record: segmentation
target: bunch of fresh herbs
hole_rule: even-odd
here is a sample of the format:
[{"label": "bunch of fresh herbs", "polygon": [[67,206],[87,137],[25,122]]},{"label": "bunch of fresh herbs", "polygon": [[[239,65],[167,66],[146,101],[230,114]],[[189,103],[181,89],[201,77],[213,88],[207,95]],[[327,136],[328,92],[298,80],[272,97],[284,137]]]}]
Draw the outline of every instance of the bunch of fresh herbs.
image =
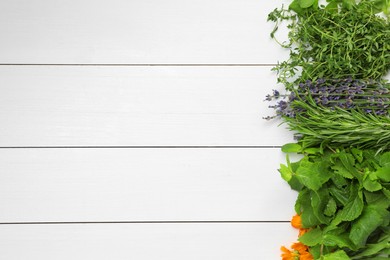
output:
[{"label": "bunch of fresh herbs", "polygon": [[274,38],[281,22],[285,21],[289,22],[288,27],[289,31],[288,35],[289,41],[280,45],[290,50],[290,58],[278,64],[274,69],[278,74],[278,82],[285,84],[286,89],[290,90],[296,87],[299,82],[321,78],[348,78],[346,77],[377,80],[386,75],[390,68],[390,24],[388,20],[377,15],[378,10],[376,6],[381,3],[387,11],[390,4],[388,0],[374,1],[362,1],[356,4],[354,0],[342,1],[331,1],[327,6],[322,8],[318,7],[318,1],[294,0],[288,9],[276,9],[268,15],[268,20],[275,22],[276,26],[270,36]]},{"label": "bunch of fresh herbs", "polygon": [[274,105],[269,106],[275,109],[277,115],[266,118],[282,117],[290,129],[296,132],[296,139],[305,147],[314,147],[325,144],[334,146],[336,145],[346,147],[353,146],[359,148],[365,148],[367,147],[381,151],[390,149],[390,119],[389,115],[390,107],[390,84],[371,80],[358,80],[350,78],[342,79],[321,79],[314,81],[308,81],[299,84],[297,88],[287,94],[281,94],[275,89],[273,95],[268,95],[265,99],[270,101],[274,100],[279,101]]},{"label": "bunch of fresh herbs", "polygon": [[302,227],[309,230],[300,237],[299,241],[310,247],[309,251],[315,259],[388,259],[390,252],[390,213],[389,209],[390,203],[390,152],[378,154],[375,150],[368,149],[362,150],[356,148],[340,149],[305,149],[297,144],[287,144],[281,149],[285,152],[297,152],[305,155],[299,162],[287,161],[287,165],[282,164],[279,170],[284,180],[294,189],[300,192],[295,207],[296,212],[300,215],[302,222]]},{"label": "bunch of fresh herbs", "polygon": [[288,9],[276,9],[269,15],[268,20],[275,22],[275,28],[271,34],[272,39],[281,23],[288,22],[288,42],[278,43],[290,51],[290,58],[273,68],[278,74],[278,83],[283,83],[287,92],[283,94],[275,90],[265,100],[278,100],[272,107],[276,110],[276,116],[266,118],[281,117],[296,134],[299,143],[283,145],[282,151],[302,154],[303,158],[297,162],[292,162],[287,158],[287,165],[282,164],[279,170],[283,178],[299,193],[295,208],[299,222],[292,225],[300,228],[299,242],[292,245],[292,250],[282,247],[282,259],[320,259],[324,260],[371,259],[390,259],[390,253],[390,96],[390,84],[383,78],[390,71],[390,0],[327,0],[327,5],[319,5],[318,0],[293,0]]}]

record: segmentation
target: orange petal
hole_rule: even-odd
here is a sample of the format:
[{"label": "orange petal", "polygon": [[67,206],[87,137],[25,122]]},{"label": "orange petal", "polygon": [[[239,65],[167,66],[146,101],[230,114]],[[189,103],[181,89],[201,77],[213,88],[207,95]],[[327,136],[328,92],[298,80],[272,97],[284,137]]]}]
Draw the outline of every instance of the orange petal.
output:
[{"label": "orange petal", "polygon": [[291,247],[291,248],[296,250],[300,253],[299,254],[307,253],[308,247],[300,242],[296,242],[298,243],[294,243]]},{"label": "orange petal", "polygon": [[295,217],[294,215],[291,221],[291,224],[293,227],[301,229],[302,228],[301,217],[299,215],[295,215]]},{"label": "orange petal", "polygon": [[303,235],[309,231],[309,229],[300,228],[299,231],[298,237],[302,236]]},{"label": "orange petal", "polygon": [[308,252],[304,252],[306,253],[300,254],[300,260],[314,260],[313,256]]}]

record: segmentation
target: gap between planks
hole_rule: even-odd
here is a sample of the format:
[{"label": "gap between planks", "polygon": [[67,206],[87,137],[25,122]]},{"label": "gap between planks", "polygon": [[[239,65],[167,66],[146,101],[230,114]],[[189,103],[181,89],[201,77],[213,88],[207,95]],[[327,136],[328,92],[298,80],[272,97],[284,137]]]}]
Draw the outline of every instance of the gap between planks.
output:
[{"label": "gap between planks", "polygon": [[49,222],[42,221],[40,222],[1,222],[0,225],[60,225],[91,224],[258,224],[281,223],[290,223],[290,221],[84,221],[80,222],[76,221],[64,222],[49,221]]},{"label": "gap between planks", "polygon": [[195,148],[204,149],[232,149],[236,148],[241,149],[251,149],[249,148],[258,149],[278,149],[283,146],[0,146],[0,149],[134,149],[190,149],[197,149]]},{"label": "gap between planks", "polygon": [[278,64],[128,64],[124,63],[119,64],[101,63],[82,64],[70,63],[59,64],[53,63],[44,63],[40,64],[34,63],[0,63],[0,66],[100,66],[105,67],[103,66],[112,67],[122,67],[120,66],[127,67],[135,67],[140,66],[138,67],[157,66],[167,67],[182,66],[186,66],[191,67],[189,66],[200,67],[208,67],[206,66],[215,67],[222,67],[226,66],[235,67],[264,67],[275,66]]}]

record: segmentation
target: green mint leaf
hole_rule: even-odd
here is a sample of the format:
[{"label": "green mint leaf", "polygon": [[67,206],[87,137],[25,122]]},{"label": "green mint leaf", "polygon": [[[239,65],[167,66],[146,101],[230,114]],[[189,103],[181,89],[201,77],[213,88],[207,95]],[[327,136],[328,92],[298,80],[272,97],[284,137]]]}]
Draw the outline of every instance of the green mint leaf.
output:
[{"label": "green mint leaf", "polygon": [[323,256],[322,260],[349,260],[351,259],[343,250],[339,250],[337,251]]},{"label": "green mint leaf", "polygon": [[305,148],[303,151],[304,153],[309,154],[319,154],[323,153],[322,149],[320,148],[316,148],[313,147],[309,148]]},{"label": "green mint leaf", "polygon": [[280,169],[278,170],[280,173],[282,178],[287,182],[289,182],[291,179],[293,174],[290,168],[287,166],[283,164],[280,164]]},{"label": "green mint leaf", "polygon": [[339,188],[332,186],[329,189],[329,190],[331,194],[337,201],[339,203],[344,206],[347,204],[350,196],[349,191],[348,189],[340,187],[341,188]]},{"label": "green mint leaf", "polygon": [[313,229],[301,236],[298,240],[304,244],[308,246],[314,246],[321,243],[322,241],[322,231],[320,228],[316,228],[314,229]]},{"label": "green mint leaf", "polygon": [[380,226],[384,223],[384,222],[389,216],[389,212],[385,209],[375,206],[367,205],[363,211],[362,215],[358,218],[356,222],[352,224],[352,225],[349,237],[354,244],[359,247],[364,246],[368,237]]},{"label": "green mint leaf", "polygon": [[300,182],[305,186],[312,190],[317,190],[325,183],[330,179],[331,175],[329,171],[327,170],[328,166],[326,162],[317,162],[313,163],[309,162],[304,162],[306,163],[301,163],[300,167],[297,170],[295,175]]},{"label": "green mint leaf", "polygon": [[382,181],[386,182],[390,182],[390,165],[387,165],[382,168],[378,169],[375,173],[377,177],[381,179]]},{"label": "green mint leaf", "polygon": [[303,186],[304,187],[296,177],[294,174],[291,179],[288,183],[290,186],[292,190],[298,191],[298,192],[302,190]]},{"label": "green mint leaf", "polygon": [[302,149],[301,145],[300,145],[296,143],[290,143],[283,145],[281,149],[283,151],[281,152],[288,153],[297,153],[302,151]]},{"label": "green mint leaf", "polygon": [[365,191],[364,194],[366,204],[370,205],[374,205],[379,207],[386,208],[390,206],[390,201],[384,193],[383,190],[381,191],[375,192],[371,192]]},{"label": "green mint leaf", "polygon": [[320,224],[320,222],[314,213],[311,203],[311,192],[307,189],[308,188],[304,189],[299,193],[298,198],[295,205],[295,212],[301,216],[302,226],[305,228],[310,228],[319,224]]},{"label": "green mint leaf", "polygon": [[332,12],[334,13],[338,11],[338,4],[335,2],[330,2],[330,3],[326,5],[325,10],[330,11],[328,12]]},{"label": "green mint leaf", "polygon": [[361,191],[357,191],[357,190],[354,184],[351,189],[351,195],[348,202],[342,210],[340,214],[340,217],[342,221],[351,221],[357,218],[361,215],[362,212],[364,207],[363,196]]},{"label": "green mint leaf", "polygon": [[[360,258],[372,256],[379,253],[384,249],[386,249],[390,247],[389,241],[390,243],[390,237],[386,237],[388,238],[386,239],[374,244],[369,244],[367,245],[365,250],[362,252],[354,256],[356,258]],[[386,258],[384,259],[389,259],[387,258]]]},{"label": "green mint leaf", "polygon": [[326,187],[324,187],[316,191],[312,191],[311,194],[311,203],[313,210],[313,212],[319,221],[323,224],[329,224],[330,220],[330,218],[325,215],[325,210],[329,201],[330,201],[329,193]]},{"label": "green mint leaf", "polygon": [[390,191],[384,188],[383,187],[382,191],[385,196],[389,199],[390,199]]},{"label": "green mint leaf", "polygon": [[312,0],[300,0],[299,3],[300,7],[302,8],[306,8],[311,7],[314,3],[316,1]]},{"label": "green mint leaf", "polygon": [[289,5],[289,9],[295,12],[299,15],[303,15],[304,11],[300,6],[300,0],[295,0]]},{"label": "green mint leaf", "polygon": [[327,246],[336,246],[340,248],[346,247],[352,250],[356,250],[356,247],[352,242],[349,237],[349,235],[348,233],[345,233],[341,234],[337,234],[339,235],[331,234],[325,234],[323,237],[323,244]]},{"label": "green mint leaf", "polygon": [[342,176],[337,174],[333,174],[331,178],[332,181],[334,185],[338,188],[342,188],[346,186],[350,182],[348,181]]},{"label": "green mint leaf", "polygon": [[336,162],[335,165],[331,166],[331,169],[334,170],[335,173],[345,178],[349,179],[353,179],[354,177],[344,166],[341,162]]},{"label": "green mint leaf", "polygon": [[382,167],[389,166],[390,166],[390,152],[386,152],[382,154],[379,159],[379,163]]},{"label": "green mint leaf", "polygon": [[371,180],[370,178],[366,178],[363,182],[363,187],[367,190],[371,192],[377,191],[382,189],[382,185],[376,180]]},{"label": "green mint leaf", "polygon": [[363,151],[359,149],[355,148],[351,148],[351,152],[357,161],[360,163],[362,162],[364,158],[363,155]]},{"label": "green mint leaf", "polygon": [[345,152],[341,152],[338,156],[346,170],[354,177],[358,179],[360,183],[362,180],[362,176],[358,171],[355,166],[355,159],[353,155]]},{"label": "green mint leaf", "polygon": [[330,217],[334,215],[335,214],[337,209],[337,205],[334,199],[332,198],[330,198],[325,207],[324,212],[325,215]]}]

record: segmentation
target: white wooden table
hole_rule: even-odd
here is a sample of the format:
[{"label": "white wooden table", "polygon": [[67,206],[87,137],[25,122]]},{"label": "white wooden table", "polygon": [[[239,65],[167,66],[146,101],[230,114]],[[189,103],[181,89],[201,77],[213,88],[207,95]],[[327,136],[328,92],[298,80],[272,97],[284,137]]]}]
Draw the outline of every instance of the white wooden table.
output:
[{"label": "white wooden table", "polygon": [[278,147],[292,140],[292,134],[275,122],[267,122],[261,118],[273,113],[262,99],[276,87],[275,74],[270,71],[272,64],[287,57],[288,53],[281,50],[268,36],[273,24],[266,23],[266,15],[284,1],[242,0],[71,0],[1,0],[0,9],[0,259],[15,260],[91,259],[178,260],[231,260],[280,259],[279,246],[295,241],[297,233],[289,225],[296,195],[282,180],[276,170],[285,158]]}]

